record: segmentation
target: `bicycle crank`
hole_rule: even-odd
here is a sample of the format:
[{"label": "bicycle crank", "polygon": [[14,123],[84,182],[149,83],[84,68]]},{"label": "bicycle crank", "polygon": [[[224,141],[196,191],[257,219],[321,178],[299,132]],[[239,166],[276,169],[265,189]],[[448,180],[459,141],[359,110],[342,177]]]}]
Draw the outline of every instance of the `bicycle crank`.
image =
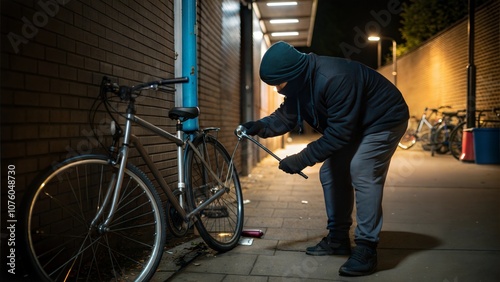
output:
[{"label": "bicycle crank", "polygon": [[[255,139],[252,137],[246,134],[246,130],[243,126],[239,125],[235,130],[235,134],[241,141],[241,138],[245,138],[249,140],[255,144],[273,157],[280,162],[283,160],[275,154],[270,150]],[[306,179],[308,179],[308,176],[302,172],[297,173]]]}]

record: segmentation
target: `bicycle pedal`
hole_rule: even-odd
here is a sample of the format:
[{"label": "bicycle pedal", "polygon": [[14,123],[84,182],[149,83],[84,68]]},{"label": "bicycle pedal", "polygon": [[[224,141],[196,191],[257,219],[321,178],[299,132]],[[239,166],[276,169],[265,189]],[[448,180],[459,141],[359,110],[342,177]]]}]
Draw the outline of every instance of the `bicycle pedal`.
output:
[{"label": "bicycle pedal", "polygon": [[226,206],[218,206],[216,207],[210,207],[205,209],[200,213],[203,215],[209,218],[219,218],[228,217],[229,215],[229,213]]}]

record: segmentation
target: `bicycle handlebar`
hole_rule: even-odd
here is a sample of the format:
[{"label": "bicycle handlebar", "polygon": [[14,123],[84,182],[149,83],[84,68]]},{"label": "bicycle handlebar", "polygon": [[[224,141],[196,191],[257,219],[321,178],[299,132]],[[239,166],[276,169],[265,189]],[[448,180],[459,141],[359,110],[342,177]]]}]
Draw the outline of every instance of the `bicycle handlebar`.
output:
[{"label": "bicycle handlebar", "polygon": [[164,79],[163,80],[147,82],[145,83],[139,84],[130,88],[131,92],[133,92],[139,90],[143,90],[147,88],[155,88],[158,86],[169,84],[185,83],[189,81],[188,77],[180,77],[176,78]]},{"label": "bicycle handlebar", "polygon": [[466,111],[464,108],[463,110],[459,110],[452,112],[443,112],[441,113],[445,116],[452,117],[457,116],[461,116],[466,113]]},{"label": "bicycle handlebar", "polygon": [[437,108],[430,108],[426,107],[424,111],[425,112],[427,112],[429,110],[436,113],[440,111],[439,110],[446,108],[449,109],[453,107],[446,105],[448,106],[440,106]]},{"label": "bicycle handlebar", "polygon": [[118,96],[123,100],[129,100],[134,92],[143,90],[148,89],[153,89],[163,85],[182,83],[185,83],[189,81],[189,77],[181,77],[175,78],[165,79],[143,83],[131,87],[129,86],[120,86],[116,83],[111,83],[109,79],[105,76],[104,76],[101,83],[101,94],[108,92],[113,93]]}]

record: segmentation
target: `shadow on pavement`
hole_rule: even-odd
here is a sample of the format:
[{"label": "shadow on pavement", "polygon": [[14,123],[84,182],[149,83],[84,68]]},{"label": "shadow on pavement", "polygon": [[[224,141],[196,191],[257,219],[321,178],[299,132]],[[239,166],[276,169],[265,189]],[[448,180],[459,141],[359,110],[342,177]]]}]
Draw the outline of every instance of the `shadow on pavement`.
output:
[{"label": "shadow on pavement", "polygon": [[409,232],[395,231],[382,231],[380,235],[380,241],[378,247],[378,270],[388,270],[396,268],[398,265],[413,254],[419,252],[434,249],[443,243],[438,238],[423,234]]}]

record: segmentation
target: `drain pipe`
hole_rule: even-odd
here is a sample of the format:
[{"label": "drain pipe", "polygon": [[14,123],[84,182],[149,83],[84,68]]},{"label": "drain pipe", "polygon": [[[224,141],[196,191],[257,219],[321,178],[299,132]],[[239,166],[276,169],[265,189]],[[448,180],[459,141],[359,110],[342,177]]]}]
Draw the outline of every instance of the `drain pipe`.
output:
[{"label": "drain pipe", "polygon": [[[247,122],[255,119],[253,112],[254,112],[254,98],[253,75],[253,13],[251,1],[241,1],[240,8],[241,30],[241,39],[240,86],[240,102],[241,108],[240,117],[241,123]],[[242,175],[248,175],[253,167],[254,159],[256,159],[255,148],[248,142],[243,142],[241,154],[242,159],[240,167]]]},{"label": "drain pipe", "polygon": [[[198,98],[197,85],[198,81],[197,56],[197,45],[196,0],[182,0],[181,12],[182,18],[182,37],[181,41],[182,47],[182,55],[180,60],[182,63],[182,77],[189,77],[189,82],[182,84],[182,107],[198,107]],[[199,126],[198,122],[198,118],[194,119],[191,119],[183,123],[183,129],[186,131],[193,131],[198,130]]]},{"label": "drain pipe", "polygon": [[[182,0],[174,0],[174,48],[175,52],[174,57],[174,77],[180,77],[183,75],[182,68],[182,33]],[[183,84],[175,84],[175,107],[182,107],[183,103]]]}]

